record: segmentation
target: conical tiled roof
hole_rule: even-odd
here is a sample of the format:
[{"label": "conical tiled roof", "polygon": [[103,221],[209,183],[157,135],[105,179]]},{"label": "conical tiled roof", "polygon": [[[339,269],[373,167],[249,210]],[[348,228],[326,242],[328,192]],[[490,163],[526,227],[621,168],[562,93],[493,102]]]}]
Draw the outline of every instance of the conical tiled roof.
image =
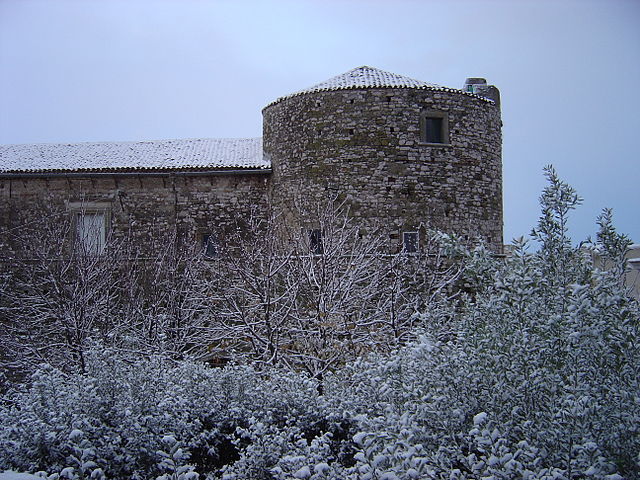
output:
[{"label": "conical tiled roof", "polygon": [[267,106],[280,102],[288,98],[308,93],[350,89],[381,88],[408,88],[427,89],[447,91],[453,91],[461,93],[467,93],[460,90],[441,86],[439,85],[418,80],[408,77],[367,66],[361,66],[348,71],[313,86],[279,98]]},{"label": "conical tiled roof", "polygon": [[296,94],[312,92],[356,88],[402,88],[441,87],[437,85],[413,79],[408,77],[367,66],[362,66],[331,78],[307,89],[298,92]]}]

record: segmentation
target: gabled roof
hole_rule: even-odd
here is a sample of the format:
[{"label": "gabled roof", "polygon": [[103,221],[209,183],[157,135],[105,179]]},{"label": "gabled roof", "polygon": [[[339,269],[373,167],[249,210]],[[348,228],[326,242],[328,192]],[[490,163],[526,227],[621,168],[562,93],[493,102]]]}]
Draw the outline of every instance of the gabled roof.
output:
[{"label": "gabled roof", "polygon": [[115,142],[54,144],[0,145],[0,173],[40,173],[73,172],[85,173],[100,172],[180,171],[191,170],[197,171],[212,170],[270,170],[270,163],[262,158],[262,138],[247,138],[245,139],[197,139],[126,142]]},{"label": "gabled roof", "polygon": [[390,72],[367,66],[361,66],[348,71],[313,86],[279,98],[272,102],[267,107],[285,99],[308,93],[353,89],[380,88],[408,88],[438,90],[456,92],[477,97],[477,95],[469,94],[460,90],[418,80]]}]

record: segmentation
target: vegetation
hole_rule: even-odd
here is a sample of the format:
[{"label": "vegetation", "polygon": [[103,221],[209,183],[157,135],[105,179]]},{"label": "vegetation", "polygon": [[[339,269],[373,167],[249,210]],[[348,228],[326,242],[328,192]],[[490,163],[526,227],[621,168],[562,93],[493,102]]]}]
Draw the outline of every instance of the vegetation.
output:
[{"label": "vegetation", "polygon": [[[532,235],[540,247],[532,251],[522,239],[507,259],[497,259],[479,247],[469,251],[448,241],[437,244],[452,257],[451,248],[463,263],[444,277],[418,301],[403,303],[408,334],[398,337],[389,326],[389,307],[373,309],[366,284],[349,283],[357,311],[347,301],[342,309],[329,310],[339,295],[317,295],[303,304],[322,307],[299,312],[299,289],[289,298],[288,283],[268,283],[283,271],[287,256],[259,254],[245,265],[241,254],[233,266],[238,275],[251,266],[257,269],[246,279],[217,289],[216,306],[229,317],[251,311],[227,323],[237,329],[229,340],[255,330],[263,348],[235,347],[237,363],[218,368],[158,351],[145,357],[135,356],[117,344],[96,344],[88,334],[82,371],[67,371],[59,366],[41,366],[26,385],[5,395],[0,411],[0,467],[41,473],[45,478],[276,479],[529,479],[631,479],[640,477],[640,307],[625,289],[622,279],[629,240],[615,231],[609,210],[600,215],[597,239],[574,248],[567,234],[566,217],[580,202],[579,197],[548,168],[549,184],[541,196],[542,215]],[[355,316],[358,333],[369,348],[352,350],[339,334],[327,344],[331,351],[341,352],[339,361],[323,364],[318,354],[311,365],[323,365],[322,369],[308,368],[299,355],[323,337],[315,330],[327,319],[339,318],[344,310]],[[453,279],[473,287],[474,295],[452,298],[441,287]],[[289,327],[303,324],[298,342],[308,335],[310,344],[277,343]],[[607,270],[596,269],[591,259],[596,252],[606,260]],[[385,337],[367,336],[367,317]],[[397,290],[408,297],[417,290],[402,286]],[[214,340],[228,331],[217,326]],[[255,307],[243,310],[240,299]],[[284,330],[270,337],[273,326]],[[392,279],[387,270],[380,281]],[[252,291],[247,301],[239,294]],[[301,278],[289,273],[283,279]]]}]

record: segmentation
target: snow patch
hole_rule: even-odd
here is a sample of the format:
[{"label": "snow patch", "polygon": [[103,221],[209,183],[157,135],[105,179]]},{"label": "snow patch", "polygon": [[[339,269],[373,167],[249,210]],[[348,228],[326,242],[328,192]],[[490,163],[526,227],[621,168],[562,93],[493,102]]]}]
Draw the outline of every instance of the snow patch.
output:
[{"label": "snow patch", "polygon": [[10,471],[6,471],[4,472],[0,472],[0,480],[40,480],[40,477],[27,473],[21,473]]}]

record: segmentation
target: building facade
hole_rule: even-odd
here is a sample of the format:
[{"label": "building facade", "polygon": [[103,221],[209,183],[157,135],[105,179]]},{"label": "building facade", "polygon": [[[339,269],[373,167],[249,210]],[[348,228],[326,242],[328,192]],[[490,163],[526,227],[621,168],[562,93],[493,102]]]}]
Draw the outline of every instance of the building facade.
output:
[{"label": "building facade", "polygon": [[89,250],[100,251],[107,236],[130,237],[142,244],[171,229],[196,242],[222,237],[240,219],[273,209],[287,213],[285,217],[312,230],[314,220],[294,218],[300,204],[339,199],[362,228],[381,227],[388,234],[391,250],[419,248],[420,232],[430,227],[484,241],[496,254],[502,251],[502,181],[500,104],[498,90],[481,79],[468,79],[462,90],[434,85],[369,67],[359,67],[308,89],[277,99],[263,109],[264,126],[262,139],[205,139],[139,142],[19,145],[0,146],[0,229],[9,231],[49,212],[68,212],[75,220],[75,231]]}]

